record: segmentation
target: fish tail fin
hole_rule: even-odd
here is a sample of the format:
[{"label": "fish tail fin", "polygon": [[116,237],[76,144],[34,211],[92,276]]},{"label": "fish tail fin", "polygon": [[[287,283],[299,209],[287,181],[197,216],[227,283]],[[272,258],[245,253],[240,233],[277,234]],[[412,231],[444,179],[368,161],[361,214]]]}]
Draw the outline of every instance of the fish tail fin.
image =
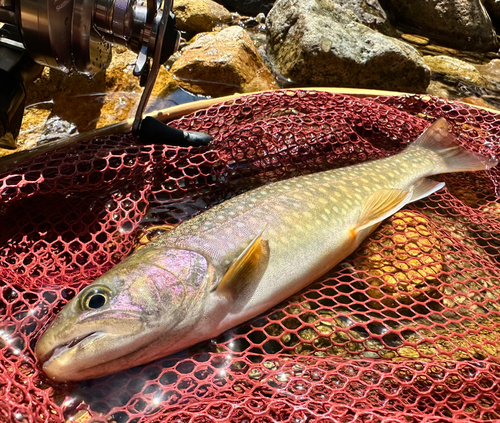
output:
[{"label": "fish tail fin", "polygon": [[449,124],[444,118],[440,118],[429,127],[412,145],[428,149],[439,155],[444,162],[445,168],[437,173],[446,173],[468,171],[476,171],[489,169],[497,165],[498,161],[496,158],[492,158],[468,151],[461,147],[456,142],[455,137],[449,130]]}]

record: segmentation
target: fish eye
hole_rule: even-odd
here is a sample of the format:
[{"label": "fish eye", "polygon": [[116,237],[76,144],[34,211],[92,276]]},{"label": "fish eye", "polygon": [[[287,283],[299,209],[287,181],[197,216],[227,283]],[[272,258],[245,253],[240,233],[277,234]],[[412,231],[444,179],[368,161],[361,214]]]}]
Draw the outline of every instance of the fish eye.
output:
[{"label": "fish eye", "polygon": [[111,291],[107,288],[102,286],[90,287],[84,295],[81,300],[81,305],[82,309],[87,310],[95,310],[100,308],[107,304],[111,296]]}]

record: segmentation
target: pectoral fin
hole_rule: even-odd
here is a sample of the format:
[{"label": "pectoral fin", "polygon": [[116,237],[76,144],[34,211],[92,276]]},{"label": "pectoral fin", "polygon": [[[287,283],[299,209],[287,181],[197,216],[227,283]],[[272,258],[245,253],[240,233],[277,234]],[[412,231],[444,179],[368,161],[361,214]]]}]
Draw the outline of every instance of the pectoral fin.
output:
[{"label": "pectoral fin", "polygon": [[395,213],[410,201],[412,197],[412,193],[410,190],[390,189],[381,189],[370,195],[365,202],[362,209],[356,226],[351,231],[352,236],[354,237],[362,230],[372,226],[380,222]]},{"label": "pectoral fin", "polygon": [[262,235],[265,229],[259,233],[238,257],[229,268],[223,277],[216,289],[217,292],[229,293],[234,296],[245,289],[248,285],[258,281],[262,275],[267,265],[269,258],[269,246],[267,241],[262,239]]}]

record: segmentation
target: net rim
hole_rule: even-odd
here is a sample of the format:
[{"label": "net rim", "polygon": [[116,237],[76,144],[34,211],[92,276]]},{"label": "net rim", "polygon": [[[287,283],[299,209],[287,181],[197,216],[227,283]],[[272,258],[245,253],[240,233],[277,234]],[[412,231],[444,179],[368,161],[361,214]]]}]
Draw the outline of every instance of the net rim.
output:
[{"label": "net rim", "polygon": [[[285,94],[288,92],[305,91],[328,92],[326,93],[347,95],[359,98],[373,98],[381,96],[389,97],[421,95],[423,100],[433,98],[429,95],[403,92],[356,88],[332,87],[300,87],[296,88],[292,88],[258,91],[250,93],[239,93],[231,95],[186,103],[147,113],[143,117],[153,117],[165,123],[227,101],[264,94],[265,93],[282,92]],[[10,170],[35,157],[40,154],[87,139],[102,136],[124,134],[131,131],[134,118],[131,118],[124,121],[112,124],[92,131],[63,138],[52,143],[0,157],[0,172],[2,173]],[[500,114],[500,110],[466,103],[454,100],[453,101],[467,106],[473,108],[484,110],[496,114]]]}]

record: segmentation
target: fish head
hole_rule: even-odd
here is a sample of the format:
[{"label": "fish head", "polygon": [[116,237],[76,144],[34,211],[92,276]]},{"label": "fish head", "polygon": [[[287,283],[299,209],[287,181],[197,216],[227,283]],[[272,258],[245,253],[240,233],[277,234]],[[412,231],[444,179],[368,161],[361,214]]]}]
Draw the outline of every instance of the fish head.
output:
[{"label": "fish head", "polygon": [[56,381],[80,380],[101,376],[155,359],[153,345],[161,338],[169,338],[174,345],[183,332],[189,331],[196,309],[200,307],[200,297],[208,287],[213,276],[213,269],[203,255],[189,250],[150,248],[144,247],[86,287],[65,306],[38,341],[35,352],[47,376]]}]

